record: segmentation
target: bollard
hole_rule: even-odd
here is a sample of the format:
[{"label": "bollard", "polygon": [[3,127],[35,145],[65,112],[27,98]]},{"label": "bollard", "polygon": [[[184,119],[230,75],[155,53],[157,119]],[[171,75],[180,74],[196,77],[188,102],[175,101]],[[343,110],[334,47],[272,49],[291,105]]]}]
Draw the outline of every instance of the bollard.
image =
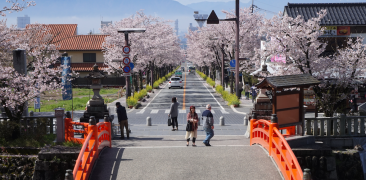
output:
[{"label": "bollard", "polygon": [[[53,109],[55,110],[56,124],[57,130],[56,128],[57,139],[56,137],[56,142],[64,142],[65,140],[65,129],[64,125],[65,126],[64,120],[63,116],[64,118],[64,109],[59,107],[60,108]],[[49,127],[52,128],[54,127]]]},{"label": "bollard", "polygon": [[303,180],[311,180],[311,176],[310,169],[306,168],[305,170],[304,168],[303,176]]},{"label": "bollard", "polygon": [[146,126],[151,126],[151,117],[147,117],[146,120]]},{"label": "bollard", "polygon": [[200,117],[198,117],[198,123],[197,123],[199,127],[200,125]]},{"label": "bollard", "polygon": [[29,116],[34,116],[34,112],[32,111],[30,111],[29,114]]},{"label": "bollard", "polygon": [[278,123],[278,119],[276,114],[272,114],[271,121],[271,123]]},{"label": "bollard", "polygon": [[220,126],[225,126],[225,119],[222,115],[220,118]]},{"label": "bollard", "polygon": [[248,126],[248,123],[249,119],[247,115],[245,115],[244,118],[244,126]]},{"label": "bollard", "polygon": [[67,169],[69,170],[66,170],[65,179],[66,180],[73,180],[73,173],[71,169]]}]

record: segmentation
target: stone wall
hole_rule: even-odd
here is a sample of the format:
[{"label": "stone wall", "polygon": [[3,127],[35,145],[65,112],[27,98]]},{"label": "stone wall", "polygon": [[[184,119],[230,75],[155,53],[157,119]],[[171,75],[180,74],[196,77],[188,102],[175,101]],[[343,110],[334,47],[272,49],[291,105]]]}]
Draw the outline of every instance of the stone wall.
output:
[{"label": "stone wall", "polygon": [[78,156],[81,148],[79,147],[70,147],[57,146],[53,147],[44,148],[39,152],[38,157],[35,163],[35,169],[34,173],[33,180],[50,180],[48,179],[57,180],[64,180],[65,176],[66,170],[69,169],[73,170]]},{"label": "stone wall", "polygon": [[28,156],[14,155],[1,155],[0,158],[0,179],[7,180],[13,179],[26,180],[30,180],[33,175],[35,163],[37,156],[31,156],[33,155]]},{"label": "stone wall", "polygon": [[350,180],[348,179],[357,180],[364,180],[362,166],[358,150],[294,150],[294,153],[297,158],[300,165],[302,169],[307,168],[311,170],[312,179],[315,180]]}]

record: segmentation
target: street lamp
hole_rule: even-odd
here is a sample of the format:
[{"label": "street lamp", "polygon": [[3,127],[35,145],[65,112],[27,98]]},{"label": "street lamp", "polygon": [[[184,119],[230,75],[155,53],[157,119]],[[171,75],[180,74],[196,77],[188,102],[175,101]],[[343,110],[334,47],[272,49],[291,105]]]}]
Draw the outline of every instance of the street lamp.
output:
[{"label": "street lamp", "polygon": [[[235,8],[235,12],[236,16],[235,18],[223,19],[218,19],[217,15],[216,14],[213,9],[207,20],[207,24],[219,24],[220,21],[235,21],[236,32],[235,41],[235,60],[236,58],[235,65],[235,83],[236,89],[235,87],[237,97],[240,97],[239,82],[239,60],[248,60],[245,58],[239,58],[239,1],[241,0],[235,0],[236,5]],[[197,22],[202,21],[201,17],[200,19],[195,19]]]},{"label": "street lamp", "polygon": [[[146,31],[146,28],[121,28],[123,29],[118,29],[117,32],[120,33],[124,33],[125,39],[125,46],[129,46],[128,41],[128,34],[131,33],[142,33]],[[130,86],[129,84],[129,80],[130,74],[129,76],[125,76],[126,80],[126,107],[128,107],[127,102],[128,96],[131,96]]]}]

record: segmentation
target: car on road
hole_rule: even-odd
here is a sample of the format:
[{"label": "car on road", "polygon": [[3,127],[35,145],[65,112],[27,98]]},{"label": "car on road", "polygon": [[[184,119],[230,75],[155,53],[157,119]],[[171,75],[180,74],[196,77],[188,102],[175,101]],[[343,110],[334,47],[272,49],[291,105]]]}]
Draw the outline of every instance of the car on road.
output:
[{"label": "car on road", "polygon": [[182,77],[182,71],[181,70],[177,70],[177,72],[176,70],[174,76],[177,77],[183,78]]},{"label": "car on road", "polygon": [[169,89],[171,89],[173,87],[183,88],[183,80],[179,77],[172,77],[169,82],[168,85]]},{"label": "car on road", "polygon": [[193,66],[189,66],[188,69],[189,74],[195,74],[195,67]]}]

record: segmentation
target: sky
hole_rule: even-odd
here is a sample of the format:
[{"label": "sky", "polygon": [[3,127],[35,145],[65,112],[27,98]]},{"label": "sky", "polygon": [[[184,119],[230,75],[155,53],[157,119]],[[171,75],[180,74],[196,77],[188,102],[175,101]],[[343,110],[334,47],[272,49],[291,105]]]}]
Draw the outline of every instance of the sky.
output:
[{"label": "sky", "polygon": [[[193,11],[200,11],[200,13],[209,13],[213,8],[220,18],[224,18],[220,10],[225,10],[229,11],[233,10],[235,5],[234,0],[35,0],[36,6],[28,8],[21,12],[15,12],[6,16],[7,21],[7,25],[16,24],[17,18],[26,15],[30,17],[31,23],[54,24],[78,24],[78,34],[87,34],[91,31],[99,34],[100,24],[101,20],[115,22],[130,16],[140,9],[145,9],[144,13],[155,16],[159,16],[165,19],[175,21],[177,18],[179,22],[179,31],[181,35],[187,32],[188,27],[191,22],[193,26],[198,26],[193,17]],[[267,18],[271,17],[284,9],[288,2],[295,3],[334,3],[357,2],[366,2],[366,0],[279,0],[254,0],[254,5],[260,8],[257,12],[265,13]],[[252,0],[240,0],[241,7],[250,7]],[[6,0],[0,0],[0,7],[9,6]]]}]

